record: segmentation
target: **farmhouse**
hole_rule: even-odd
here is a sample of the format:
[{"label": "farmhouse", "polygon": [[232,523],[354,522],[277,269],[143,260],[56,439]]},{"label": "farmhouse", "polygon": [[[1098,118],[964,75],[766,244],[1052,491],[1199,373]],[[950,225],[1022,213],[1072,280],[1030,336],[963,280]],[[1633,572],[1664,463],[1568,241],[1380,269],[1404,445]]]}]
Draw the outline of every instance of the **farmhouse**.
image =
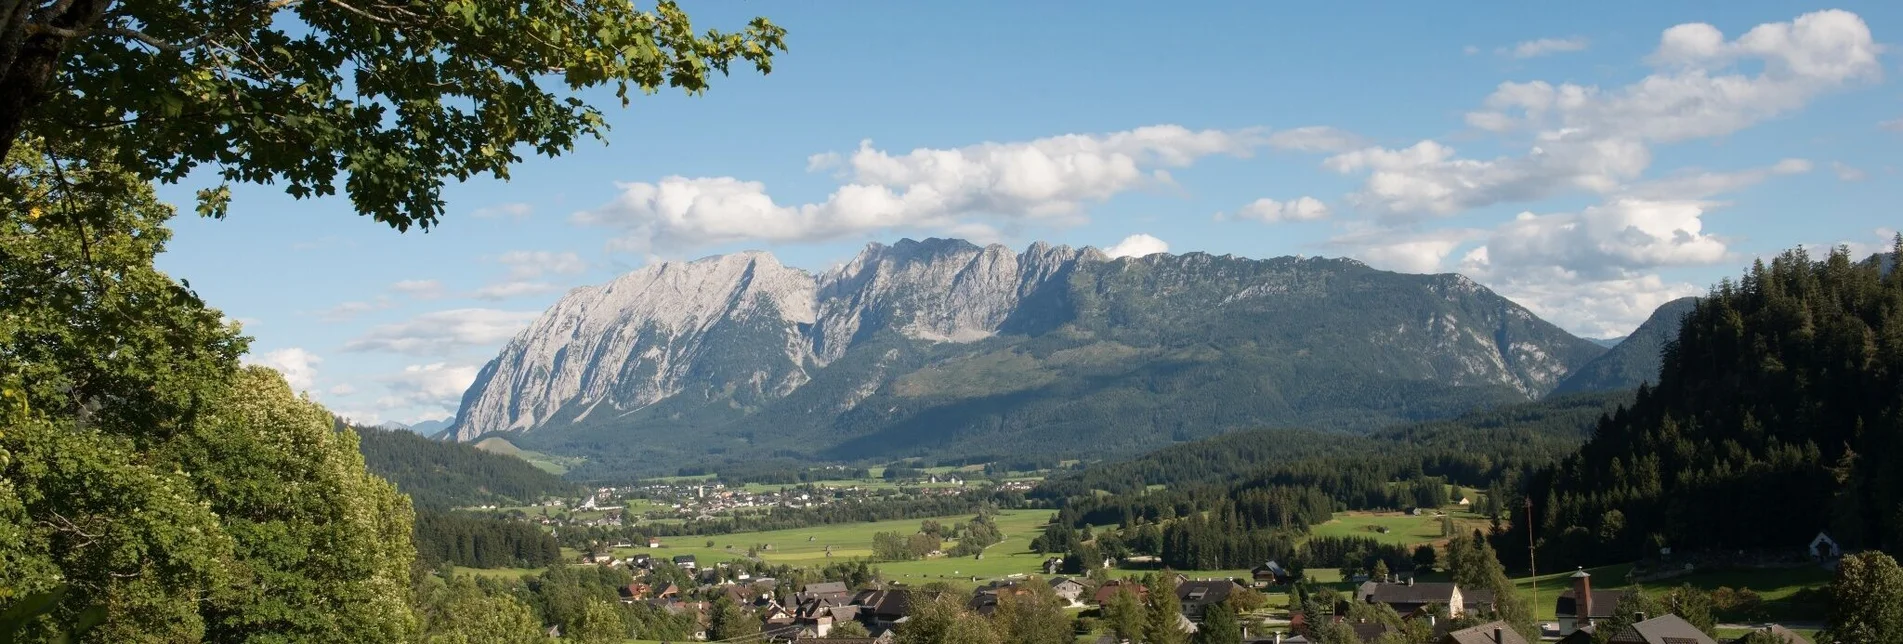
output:
[{"label": "farmhouse", "polygon": [[908,589],[889,589],[887,590],[870,590],[862,591],[853,598],[851,604],[860,607],[862,621],[866,621],[875,626],[890,626],[895,625],[911,615],[912,607],[912,599]]},{"label": "farmhouse", "polygon": [[1581,568],[1571,577],[1574,587],[1561,593],[1556,601],[1556,615],[1559,625],[1559,635],[1566,636],[1588,626],[1611,618],[1619,601],[1620,592],[1607,590],[1594,591],[1591,587],[1590,575]]},{"label": "farmhouse", "polygon": [[1073,606],[1080,605],[1080,599],[1087,588],[1082,583],[1067,577],[1056,577],[1049,580],[1048,582],[1056,596]]},{"label": "farmhouse", "polygon": [[1286,584],[1293,580],[1293,575],[1276,561],[1271,560],[1253,569],[1252,574],[1256,586],[1261,587]]},{"label": "farmhouse", "polygon": [[672,558],[672,563],[677,567],[690,572],[697,570],[696,560],[694,555],[679,555]]},{"label": "farmhouse", "polygon": [[[1678,616],[1669,614],[1660,617],[1643,620],[1626,627],[1606,640],[1612,644],[1718,644],[1715,640]],[[1583,628],[1561,639],[1561,644],[1568,644],[1593,641],[1594,630],[1604,624]]]},{"label": "farmhouse", "polygon": [[1218,605],[1229,598],[1232,593],[1244,590],[1233,581],[1225,579],[1216,581],[1189,581],[1178,584],[1175,591],[1181,605],[1183,614],[1196,622],[1201,621],[1209,607]]},{"label": "farmhouse", "polygon": [[1148,588],[1139,583],[1126,580],[1111,580],[1103,584],[1094,595],[1092,602],[1099,606],[1104,606],[1115,597],[1117,593],[1127,590],[1135,593],[1139,601],[1146,601],[1149,593]]},{"label": "farmhouse", "polygon": [[795,602],[802,605],[810,600],[823,600],[834,605],[844,605],[850,602],[852,594],[844,582],[820,582],[805,584],[795,596]]},{"label": "farmhouse", "polygon": [[1463,613],[1467,605],[1461,590],[1454,583],[1417,583],[1411,578],[1403,583],[1386,583],[1375,581],[1363,583],[1357,590],[1356,597],[1362,602],[1370,604],[1387,604],[1403,616],[1426,614],[1430,606],[1446,606],[1450,616],[1457,617]]}]

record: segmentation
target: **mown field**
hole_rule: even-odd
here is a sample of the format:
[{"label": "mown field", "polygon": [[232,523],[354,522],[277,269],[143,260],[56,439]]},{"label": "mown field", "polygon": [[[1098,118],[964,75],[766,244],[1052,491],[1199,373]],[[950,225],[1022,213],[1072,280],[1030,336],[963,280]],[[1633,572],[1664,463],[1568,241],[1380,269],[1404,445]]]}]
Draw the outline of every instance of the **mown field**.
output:
[{"label": "mown field", "polygon": [[582,459],[571,457],[559,457],[535,451],[522,449],[505,439],[498,437],[490,437],[477,442],[474,447],[488,452],[518,457],[543,470],[559,476],[565,474],[571,467],[580,463]]},{"label": "mown field", "polygon": [[[1714,590],[1720,587],[1748,588],[1759,594],[1765,602],[1768,619],[1772,621],[1817,621],[1823,617],[1814,611],[1791,601],[1793,595],[1806,588],[1820,588],[1828,585],[1834,577],[1832,573],[1821,568],[1808,567],[1698,572],[1675,578],[1642,584],[1641,588],[1650,595],[1661,595],[1685,583],[1704,590]],[[1574,570],[1540,575],[1537,579],[1538,603],[1535,607],[1540,619],[1555,620],[1555,601],[1559,593],[1571,588]],[[1625,578],[1632,568],[1629,563],[1588,569],[1595,589],[1624,589],[1632,586]],[[1520,594],[1531,599],[1535,588],[1534,578],[1515,579]]]}]

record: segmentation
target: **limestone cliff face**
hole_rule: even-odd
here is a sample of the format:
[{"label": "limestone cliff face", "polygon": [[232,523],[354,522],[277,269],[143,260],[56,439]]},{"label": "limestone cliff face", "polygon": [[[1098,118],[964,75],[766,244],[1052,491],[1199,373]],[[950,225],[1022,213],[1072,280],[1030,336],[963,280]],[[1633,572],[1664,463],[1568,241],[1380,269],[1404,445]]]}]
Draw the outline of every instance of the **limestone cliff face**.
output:
[{"label": "limestone cliff face", "polygon": [[667,444],[674,432],[705,431],[748,449],[818,454],[836,442],[853,455],[868,455],[912,440],[929,426],[932,438],[1014,431],[1061,444],[1064,422],[1112,426],[1144,420],[1162,437],[1256,424],[1351,418],[1366,424],[1465,405],[1539,397],[1604,349],[1567,334],[1464,276],[1389,274],[1346,259],[1252,259],[1196,253],[1112,259],[1095,249],[1034,244],[1022,252],[951,239],[871,244],[850,261],[817,275],[781,265],[771,254],[752,252],[653,265],[601,285],[575,289],[511,341],[482,371],[466,394],[452,435],[470,441],[484,434],[585,426],[596,432],[654,432],[652,445]]}]

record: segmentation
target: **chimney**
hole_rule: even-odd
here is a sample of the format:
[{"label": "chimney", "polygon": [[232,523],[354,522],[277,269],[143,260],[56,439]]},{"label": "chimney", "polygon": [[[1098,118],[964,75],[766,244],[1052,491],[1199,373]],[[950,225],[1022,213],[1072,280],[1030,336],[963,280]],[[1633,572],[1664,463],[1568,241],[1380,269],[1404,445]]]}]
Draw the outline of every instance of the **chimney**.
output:
[{"label": "chimney", "polygon": [[1590,580],[1591,575],[1586,573],[1581,566],[1572,577],[1573,581],[1573,590],[1575,595],[1576,623],[1583,625],[1591,623],[1593,604]]},{"label": "chimney", "polygon": [[1504,644],[1503,629],[1499,627],[1495,627],[1493,634],[1493,641],[1496,644]]},{"label": "chimney", "polygon": [[1414,578],[1410,576],[1406,581],[1406,585],[1410,587],[1414,586]]},{"label": "chimney", "polygon": [[1643,622],[1647,620],[1647,615],[1644,611],[1639,611],[1634,613],[1633,619],[1634,623]]}]

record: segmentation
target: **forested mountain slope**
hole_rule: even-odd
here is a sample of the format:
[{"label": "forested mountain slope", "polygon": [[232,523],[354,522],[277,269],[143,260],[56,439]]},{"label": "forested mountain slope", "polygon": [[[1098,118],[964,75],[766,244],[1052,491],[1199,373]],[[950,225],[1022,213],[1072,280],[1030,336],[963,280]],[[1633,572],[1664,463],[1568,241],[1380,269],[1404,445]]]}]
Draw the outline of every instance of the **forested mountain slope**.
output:
[{"label": "forested mountain slope", "polygon": [[545,496],[579,494],[578,486],[540,469],[521,459],[482,451],[470,445],[432,440],[409,431],[353,427],[359,437],[359,447],[369,471],[397,485],[399,491],[409,495],[418,509],[435,511],[486,504],[530,503]]},{"label": "forested mountain slope", "polygon": [[[1593,438],[1573,456],[1531,478],[1543,568],[1628,560],[1667,546],[1681,551],[1707,549],[1801,549],[1817,532],[1826,531],[1847,547],[1903,548],[1903,423],[1903,275],[1882,272],[1878,261],[1853,262],[1842,250],[1816,262],[1799,249],[1755,266],[1735,282],[1724,282],[1698,303],[1665,353],[1657,385],[1641,391],[1632,407],[1600,423]],[[1506,538],[1523,540],[1525,525],[1516,525]]]},{"label": "forested mountain slope", "polygon": [[1554,389],[1551,395],[1561,395],[1584,392],[1634,389],[1642,383],[1656,381],[1661,359],[1661,352],[1667,343],[1676,337],[1684,317],[1696,305],[1696,298],[1687,297],[1671,301],[1661,306],[1636,330],[1606,352],[1572,373]]},{"label": "forested mountain slope", "polygon": [[1097,251],[1036,244],[1023,252],[936,239],[871,246],[849,263],[816,276],[782,266],[771,255],[756,252],[650,266],[603,286],[575,290],[509,344],[468,390],[455,432],[460,441],[502,431],[523,447],[590,459],[574,476],[589,477],[758,459],[848,460],[1019,454],[1122,456],[1236,429],[1301,426],[1357,431],[1536,399],[1605,349],[1548,324],[1512,302],[1459,275],[1407,275],[1376,270],[1349,259],[1251,259],[1198,253],[1111,259]]}]

